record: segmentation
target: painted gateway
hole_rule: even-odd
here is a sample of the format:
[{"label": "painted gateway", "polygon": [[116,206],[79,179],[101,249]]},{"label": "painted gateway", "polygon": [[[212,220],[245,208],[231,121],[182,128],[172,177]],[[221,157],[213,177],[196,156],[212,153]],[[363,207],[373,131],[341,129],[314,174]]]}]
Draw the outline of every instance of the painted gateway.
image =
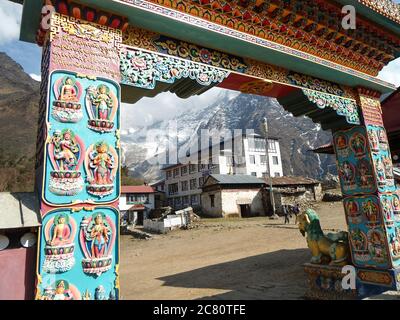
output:
[{"label": "painted gateway", "polygon": [[[391,157],[380,107],[380,94],[392,92],[396,87],[375,77],[383,67],[399,56],[400,32],[400,7],[389,0],[350,0],[357,13],[357,28],[347,30],[342,27],[342,6],[350,1],[337,0],[94,0],[13,0],[24,4],[21,32],[21,40],[37,43],[43,47],[40,116],[37,155],[37,182],[41,194],[43,225],[41,230],[37,277],[37,299],[119,299],[118,265],[119,227],[118,199],[120,192],[120,177],[119,111],[121,100],[134,103],[144,96],[151,97],[163,91],[170,91],[183,98],[202,93],[215,86],[258,95],[276,97],[283,107],[296,116],[306,115],[333,133],[351,245],[352,261],[357,268],[358,282],[365,294],[370,289],[388,290],[400,288],[400,198],[394,184]],[[305,268],[316,297],[340,297],[346,294],[337,287],[338,269],[313,265]]]}]

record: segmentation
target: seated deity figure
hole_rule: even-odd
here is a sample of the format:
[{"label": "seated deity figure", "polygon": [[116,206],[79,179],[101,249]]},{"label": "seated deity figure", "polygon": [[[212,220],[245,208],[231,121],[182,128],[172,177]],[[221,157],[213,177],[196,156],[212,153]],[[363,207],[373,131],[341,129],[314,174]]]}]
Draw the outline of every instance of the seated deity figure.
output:
[{"label": "seated deity figure", "polygon": [[67,77],[64,82],[64,83],[61,88],[59,98],[58,96],[58,100],[66,102],[78,102],[77,94],[76,90],[74,86],[74,81],[72,78],[68,77]]},{"label": "seated deity figure", "polygon": [[66,223],[66,218],[64,215],[60,215],[55,223],[56,224],[53,231],[53,237],[51,240],[51,245],[54,246],[58,246],[66,243],[70,241],[69,236],[70,236],[70,232],[69,228]]}]

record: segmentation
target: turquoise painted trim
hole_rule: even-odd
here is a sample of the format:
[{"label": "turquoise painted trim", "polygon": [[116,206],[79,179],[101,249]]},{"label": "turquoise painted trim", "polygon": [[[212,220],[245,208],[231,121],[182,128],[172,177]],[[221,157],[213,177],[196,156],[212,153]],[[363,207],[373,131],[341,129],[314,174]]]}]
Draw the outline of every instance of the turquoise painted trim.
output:
[{"label": "turquoise painted trim", "polygon": [[[384,93],[391,93],[397,88],[393,85],[362,73],[304,53],[299,51],[221,26],[171,9],[162,7],[142,0],[129,0],[130,3],[118,0],[80,0],[81,3],[121,14],[128,17],[133,25],[175,38],[232,54],[287,68],[293,71],[352,87],[366,87]],[[320,62],[307,61],[308,57]]]}]

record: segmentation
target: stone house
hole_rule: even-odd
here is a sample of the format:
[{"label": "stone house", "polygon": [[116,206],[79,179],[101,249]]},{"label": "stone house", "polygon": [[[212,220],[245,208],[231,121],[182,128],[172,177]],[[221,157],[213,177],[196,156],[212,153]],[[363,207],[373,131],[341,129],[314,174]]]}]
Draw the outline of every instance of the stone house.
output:
[{"label": "stone house", "polygon": [[[301,177],[285,176],[283,177],[273,177],[272,181],[276,212],[282,214],[283,212],[283,205],[305,204],[311,202],[321,201],[323,196],[321,183],[319,181],[309,178]],[[270,192],[269,179],[265,180],[265,185],[263,189],[263,200],[266,208],[272,208],[270,198]]]},{"label": "stone house", "polygon": [[213,217],[247,217],[265,215],[262,198],[262,194],[261,190],[265,181],[254,176],[244,175],[228,175],[212,174],[206,178],[202,188],[201,200],[203,215]]}]

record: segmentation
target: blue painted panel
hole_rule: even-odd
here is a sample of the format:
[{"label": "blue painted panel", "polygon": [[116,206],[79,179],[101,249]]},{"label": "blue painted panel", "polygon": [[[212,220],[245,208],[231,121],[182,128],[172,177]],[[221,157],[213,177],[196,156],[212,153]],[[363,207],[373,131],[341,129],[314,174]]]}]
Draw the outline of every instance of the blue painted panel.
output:
[{"label": "blue painted panel", "polygon": [[[115,299],[119,297],[119,290],[116,286],[116,266],[119,262],[119,213],[116,209],[109,207],[99,207],[90,211],[82,210],[74,213],[70,209],[62,208],[51,211],[43,219],[39,248],[39,260],[38,271],[42,280],[38,287],[41,299],[86,299],[86,292],[90,294],[90,299]],[[99,289],[99,283],[103,288]]]},{"label": "blue painted panel", "polygon": [[56,71],[51,74],[47,115],[48,127],[48,141],[46,147],[46,154],[44,178],[43,198],[47,204],[59,206],[72,204],[78,202],[86,202],[98,204],[110,203],[118,199],[120,191],[120,174],[119,170],[120,156],[118,129],[120,125],[120,88],[118,83],[108,79],[79,77],[73,73],[65,71]]}]

